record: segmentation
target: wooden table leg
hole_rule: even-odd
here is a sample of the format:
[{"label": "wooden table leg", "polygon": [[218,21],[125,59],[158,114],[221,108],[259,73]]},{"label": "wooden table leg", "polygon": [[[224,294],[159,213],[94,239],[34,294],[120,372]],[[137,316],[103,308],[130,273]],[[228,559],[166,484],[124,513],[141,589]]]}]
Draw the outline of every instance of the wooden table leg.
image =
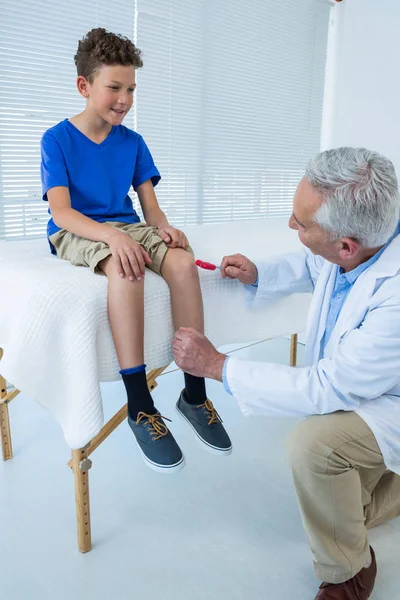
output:
[{"label": "wooden table leg", "polygon": [[[100,432],[96,435],[86,447],[72,451],[72,458],[68,464],[72,469],[74,474],[78,538],[78,547],[81,552],[87,552],[92,549],[91,538],[90,510],[89,479],[88,471],[91,467],[93,462],[87,457],[126,419],[127,413],[127,405],[124,405],[102,428]],[[150,392],[157,386],[157,377],[166,369],[168,365],[151,371],[147,375],[147,382]]]},{"label": "wooden table leg", "polygon": [[87,455],[87,447],[76,450],[72,450],[72,467],[74,475],[76,507],[78,538],[78,547],[80,552],[84,553],[92,550],[91,537],[90,508],[89,477],[88,471],[92,464]]},{"label": "wooden table leg", "polygon": [[290,366],[294,367],[297,363],[297,352],[298,334],[292,334],[291,336],[290,351]]},{"label": "wooden table leg", "polygon": [[[11,435],[9,417],[8,404],[0,404],[0,434],[2,450],[2,456],[4,461],[8,460],[13,458]],[[4,378],[0,376],[0,398],[5,397],[7,393],[6,382]],[[0,354],[0,360],[1,358],[2,351]]]}]

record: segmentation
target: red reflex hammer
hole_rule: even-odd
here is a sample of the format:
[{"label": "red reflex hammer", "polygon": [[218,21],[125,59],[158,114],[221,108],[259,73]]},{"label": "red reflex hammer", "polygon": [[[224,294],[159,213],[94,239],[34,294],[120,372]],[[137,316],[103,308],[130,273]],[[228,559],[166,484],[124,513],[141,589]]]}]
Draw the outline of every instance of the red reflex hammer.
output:
[{"label": "red reflex hammer", "polygon": [[207,262],[200,260],[196,260],[196,265],[201,268],[208,270],[214,270],[218,267],[215,264]]}]

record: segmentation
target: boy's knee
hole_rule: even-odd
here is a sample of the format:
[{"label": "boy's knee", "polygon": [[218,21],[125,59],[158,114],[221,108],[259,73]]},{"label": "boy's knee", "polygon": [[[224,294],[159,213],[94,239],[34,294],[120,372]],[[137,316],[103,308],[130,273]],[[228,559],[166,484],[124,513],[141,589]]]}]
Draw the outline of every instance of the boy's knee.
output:
[{"label": "boy's knee", "polygon": [[186,268],[191,268],[195,267],[194,271],[195,270],[197,269],[193,255],[185,250],[181,249],[176,249],[178,250],[175,255],[174,258],[177,263],[178,264]]},{"label": "boy's knee", "polygon": [[194,258],[189,252],[182,250],[175,251],[172,249],[167,253],[168,263],[168,270],[172,276],[176,279],[186,279],[194,276],[198,277],[198,267],[196,266]]},{"label": "boy's knee", "polygon": [[119,264],[114,260],[111,255],[97,264],[97,269],[105,274],[109,280],[112,281],[120,286],[130,286],[129,289],[132,289],[133,283],[136,288],[139,286],[144,284],[144,277],[139,282],[133,274],[133,281],[126,275],[123,277],[121,277]]}]

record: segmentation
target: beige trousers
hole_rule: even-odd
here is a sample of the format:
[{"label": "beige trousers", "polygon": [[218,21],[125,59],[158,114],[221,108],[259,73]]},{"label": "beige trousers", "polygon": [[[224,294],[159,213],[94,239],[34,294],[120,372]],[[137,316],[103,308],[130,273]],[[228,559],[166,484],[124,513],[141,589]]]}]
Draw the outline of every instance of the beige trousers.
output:
[{"label": "beige trousers", "polygon": [[333,414],[310,417],[301,422],[292,433],[288,441],[288,455],[291,467],[303,524],[308,537],[313,555],[315,572],[318,578],[329,583],[340,583],[349,579],[361,570],[367,561],[369,548],[367,529],[383,523],[400,514],[400,477],[387,469],[375,438],[369,427],[356,413],[339,411]]}]

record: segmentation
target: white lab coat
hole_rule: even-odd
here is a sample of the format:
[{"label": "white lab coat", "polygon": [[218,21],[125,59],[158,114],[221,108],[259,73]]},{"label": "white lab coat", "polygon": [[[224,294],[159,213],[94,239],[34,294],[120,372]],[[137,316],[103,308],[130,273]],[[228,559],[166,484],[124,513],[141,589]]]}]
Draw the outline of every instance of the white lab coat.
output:
[{"label": "white lab coat", "polygon": [[251,291],[246,289],[251,302],[258,305],[297,292],[314,292],[308,319],[306,367],[296,368],[271,363],[241,360],[233,357],[228,361],[226,373],[228,384],[243,413],[271,416],[304,416],[329,413],[340,410],[357,412],[371,428],[381,449],[387,467],[400,474],[400,236],[398,234],[374,264],[364,271],[355,282],[342,308],[322,358],[321,343],[334,284],[335,266],[305,249],[298,253],[283,255],[259,266],[259,286]]}]

